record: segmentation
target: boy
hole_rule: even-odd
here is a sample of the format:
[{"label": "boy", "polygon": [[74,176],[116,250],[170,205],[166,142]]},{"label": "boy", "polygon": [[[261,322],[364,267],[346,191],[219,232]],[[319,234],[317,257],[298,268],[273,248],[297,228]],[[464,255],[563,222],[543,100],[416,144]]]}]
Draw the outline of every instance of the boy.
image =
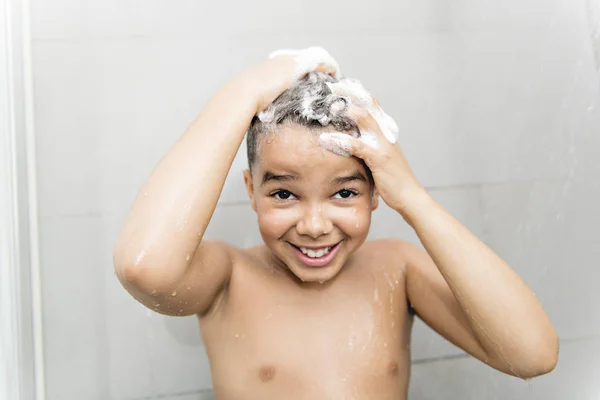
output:
[{"label": "boy", "polygon": [[[393,137],[394,123],[355,82],[340,80],[337,64],[324,50],[313,48],[297,52],[281,52],[229,82],[214,96],[157,167],[139,193],[115,247],[115,270],[124,287],[139,301],[155,311],[169,315],[198,315],[211,367],[216,399],[406,399],[410,368],[410,336],[414,313],[447,339],[493,368],[525,379],[552,371],[557,362],[558,340],[554,328],[531,290],[498,256],[435,202],[417,181]],[[244,179],[265,245],[240,250],[223,242],[202,240],[233,160],[247,129],[249,169],[244,172]],[[415,230],[426,252],[400,240],[365,241],[379,196]]]}]

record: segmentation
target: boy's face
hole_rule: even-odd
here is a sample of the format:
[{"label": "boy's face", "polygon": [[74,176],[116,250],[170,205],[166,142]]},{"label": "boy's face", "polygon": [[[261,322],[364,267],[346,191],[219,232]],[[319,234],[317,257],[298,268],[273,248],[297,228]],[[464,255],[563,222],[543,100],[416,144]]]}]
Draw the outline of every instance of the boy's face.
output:
[{"label": "boy's face", "polygon": [[371,213],[377,206],[377,196],[368,180],[365,168],[357,158],[340,156],[321,148],[318,142],[318,133],[301,127],[283,126],[273,136],[259,138],[258,151],[252,174],[246,171],[244,177],[253,208],[257,213],[260,232],[265,243],[271,250],[277,261],[304,282],[324,282],[336,276],[351,255],[365,240],[368,234],[371,220]]}]

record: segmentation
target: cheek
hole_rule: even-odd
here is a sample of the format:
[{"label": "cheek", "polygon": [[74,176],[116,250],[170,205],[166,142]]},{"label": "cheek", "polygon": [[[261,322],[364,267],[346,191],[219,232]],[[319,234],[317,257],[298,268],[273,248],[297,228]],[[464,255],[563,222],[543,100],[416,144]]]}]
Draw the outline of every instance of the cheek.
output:
[{"label": "cheek", "polygon": [[369,230],[371,221],[371,209],[369,204],[363,204],[362,202],[350,207],[341,207],[336,209],[333,213],[332,218],[337,226],[347,234],[355,236],[362,236],[367,234]]},{"label": "cheek", "polygon": [[275,236],[279,237],[286,233],[295,223],[295,211],[288,209],[283,209],[271,207],[267,205],[262,205],[257,208],[258,222],[259,228],[262,233],[271,236]]}]

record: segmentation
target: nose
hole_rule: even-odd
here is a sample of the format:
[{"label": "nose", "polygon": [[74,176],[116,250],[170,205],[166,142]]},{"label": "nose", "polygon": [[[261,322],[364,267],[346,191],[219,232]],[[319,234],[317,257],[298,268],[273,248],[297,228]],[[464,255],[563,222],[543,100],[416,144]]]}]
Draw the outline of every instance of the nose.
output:
[{"label": "nose", "polygon": [[299,234],[309,236],[313,238],[317,238],[320,236],[331,232],[333,228],[332,221],[327,216],[320,205],[315,205],[307,208],[295,227],[298,233]]}]

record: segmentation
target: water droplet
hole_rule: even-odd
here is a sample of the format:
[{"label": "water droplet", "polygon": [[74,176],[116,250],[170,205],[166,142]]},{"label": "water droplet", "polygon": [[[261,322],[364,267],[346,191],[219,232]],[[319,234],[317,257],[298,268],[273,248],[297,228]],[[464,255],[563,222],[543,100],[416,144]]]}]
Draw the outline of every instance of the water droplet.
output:
[{"label": "water droplet", "polygon": [[177,291],[176,290],[172,292],[171,295],[171,296],[175,297],[177,295]]},{"label": "water droplet", "polygon": [[152,290],[151,295],[155,295],[157,291],[156,290]]},{"label": "water droplet", "polygon": [[323,281],[319,281],[319,284],[323,284],[325,282]]},{"label": "water droplet", "polygon": [[189,261],[191,258],[192,257],[188,254],[186,257],[186,261]]},{"label": "water droplet", "polygon": [[237,333],[235,333],[235,338],[239,338],[239,334]]}]

